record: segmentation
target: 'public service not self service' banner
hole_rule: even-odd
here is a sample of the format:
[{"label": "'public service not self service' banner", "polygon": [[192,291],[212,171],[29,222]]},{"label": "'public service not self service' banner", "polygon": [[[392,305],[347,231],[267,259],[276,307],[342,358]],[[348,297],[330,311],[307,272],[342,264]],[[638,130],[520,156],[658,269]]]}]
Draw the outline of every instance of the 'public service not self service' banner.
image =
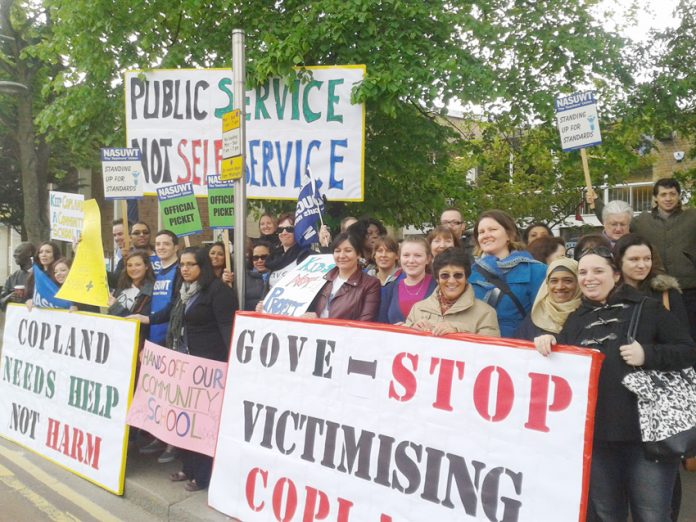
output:
[{"label": "'public service not self service' banner", "polygon": [[241,520],[326,520],[366,522],[496,520],[515,521],[584,520],[597,380],[602,356],[594,351],[563,347],[544,359],[527,343],[460,334],[443,338],[399,327],[359,323],[288,318],[239,312],[235,321],[228,376],[209,498],[210,506]]}]

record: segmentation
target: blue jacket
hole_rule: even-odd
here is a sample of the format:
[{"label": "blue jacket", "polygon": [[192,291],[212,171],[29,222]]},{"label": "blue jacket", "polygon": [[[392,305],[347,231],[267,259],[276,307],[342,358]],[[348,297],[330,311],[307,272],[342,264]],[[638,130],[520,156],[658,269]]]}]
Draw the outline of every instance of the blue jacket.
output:
[{"label": "blue jacket", "polygon": [[[546,265],[533,259],[527,251],[513,251],[509,256],[501,260],[489,255],[485,255],[478,259],[474,265],[469,281],[474,290],[475,296],[495,308],[497,315],[502,337],[512,337],[520,323],[530,311],[538,291],[546,276]],[[502,292],[492,283],[488,282],[480,270],[479,264],[496,274],[507,283],[511,291],[518,299],[525,310],[525,314],[521,314],[513,300]]]},{"label": "blue jacket", "polygon": [[[398,278],[385,285],[381,290],[381,298],[379,314],[378,313],[377,322],[391,324],[395,324],[399,322],[404,322],[406,318],[401,311],[398,300],[398,290],[399,282],[407,276],[402,272]],[[432,278],[427,288],[424,298],[429,297],[436,288],[436,280]]]}]

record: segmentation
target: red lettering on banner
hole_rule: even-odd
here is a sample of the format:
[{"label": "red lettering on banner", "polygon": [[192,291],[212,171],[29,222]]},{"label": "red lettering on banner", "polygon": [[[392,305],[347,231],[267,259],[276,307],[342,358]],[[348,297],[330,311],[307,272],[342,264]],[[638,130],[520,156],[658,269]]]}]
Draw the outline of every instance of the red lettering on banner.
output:
[{"label": "red lettering on banner", "polygon": [[316,520],[325,520],[329,513],[329,503],[327,495],[323,492],[312,487],[306,486],[306,498],[303,518],[303,522],[312,522]]},{"label": "red lettering on banner", "polygon": [[248,505],[253,510],[257,512],[261,511],[264,507],[265,503],[264,501],[257,505],[254,502],[257,476],[261,475],[262,483],[264,490],[267,486],[268,472],[257,467],[252,469],[247,476],[245,492]]},{"label": "red lettering on banner", "polygon": [[458,380],[462,380],[464,376],[464,361],[456,361],[448,359],[432,358],[431,361],[430,372],[431,376],[439,365],[440,369],[437,383],[436,400],[433,404],[434,408],[450,411],[453,410],[451,403],[451,393],[455,366],[457,369]]},{"label": "red lettering on banner", "polygon": [[380,522],[392,522],[392,517],[388,515],[382,514],[380,516]]},{"label": "red lettering on banner", "polygon": [[[512,380],[508,372],[501,368],[496,366],[488,366],[481,371],[477,377],[474,386],[474,403],[477,411],[482,418],[494,422],[498,422],[505,419],[509,414],[512,408],[514,400],[514,388]],[[489,414],[491,383],[492,377],[494,373],[498,376],[495,397],[495,408],[493,415]]]},{"label": "red lettering on banner", "polygon": [[199,150],[202,145],[202,140],[198,139],[199,140],[192,140],[191,154],[192,160],[192,180],[193,184],[198,185],[202,185],[202,180],[201,176],[197,174],[197,166],[201,166],[201,159],[199,154]]},{"label": "red lettering on banner", "polygon": [[[294,482],[286,477],[281,477],[274,485],[272,493],[272,508],[275,519],[279,522],[287,522],[293,520],[297,511],[298,503],[297,488]],[[311,486],[305,486],[305,493],[302,522],[311,522],[327,520],[331,512],[332,504],[326,492]],[[266,502],[262,498],[264,493],[268,494],[268,471],[258,467],[251,469],[247,475],[245,487],[245,494],[248,506],[255,512],[262,512],[266,507]],[[350,522],[351,509],[354,503],[341,497],[336,497],[337,509],[335,518],[336,522]]]},{"label": "red lettering on banner", "polygon": [[[390,381],[389,394],[389,398],[404,402],[410,400],[415,394],[417,387],[417,382],[415,372],[418,367],[418,355],[402,352],[394,358],[392,366],[392,374],[394,378],[404,389],[403,393],[398,393],[394,384],[394,380]],[[404,358],[407,358],[411,363],[411,370],[404,365]]]},{"label": "red lettering on banner", "polygon": [[220,174],[220,168],[222,160],[222,139],[218,140],[215,140],[214,143],[215,168],[215,173],[218,177]]},{"label": "red lettering on banner", "polygon": [[60,421],[49,418],[46,442],[46,446],[54,450],[62,453],[66,456],[83,464],[89,465],[95,469],[99,469],[99,463],[101,444],[101,438],[92,434],[66,424],[62,424],[62,430]]},{"label": "red lettering on banner", "polygon": [[[279,522],[288,522],[293,518],[297,508],[297,491],[295,485],[290,479],[283,477],[276,484],[273,490],[273,512]],[[280,516],[284,500],[285,506],[284,515]],[[284,494],[285,484],[288,485],[286,494]]]},{"label": "red lettering on banner", "polygon": [[[572,399],[572,390],[567,380],[560,377],[546,374],[532,373],[529,376],[531,380],[529,415],[525,428],[538,431],[549,432],[550,430],[546,423],[547,411],[556,412],[562,411],[568,407]],[[553,395],[553,399],[550,405],[548,404],[549,398],[549,384],[550,380],[554,384]]]},{"label": "red lettering on banner", "polygon": [[184,148],[187,146],[188,142],[186,139],[181,139],[177,147],[177,153],[181,158],[185,166],[185,175],[182,173],[179,174],[177,178],[177,183],[185,183],[191,180],[191,166],[187,158]]}]

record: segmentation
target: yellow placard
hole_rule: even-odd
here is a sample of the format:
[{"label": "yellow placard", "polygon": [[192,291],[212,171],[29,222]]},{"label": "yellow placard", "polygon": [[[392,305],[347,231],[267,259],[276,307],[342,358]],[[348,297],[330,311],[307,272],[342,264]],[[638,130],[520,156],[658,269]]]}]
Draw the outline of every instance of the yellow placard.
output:
[{"label": "yellow placard", "polygon": [[224,181],[240,179],[242,177],[243,167],[242,156],[236,156],[230,158],[222,159],[221,164],[221,170],[220,179]]},{"label": "yellow placard", "polygon": [[100,211],[96,200],[92,199],[84,201],[84,218],[80,241],[77,246],[75,259],[65,282],[56,294],[58,298],[74,302],[104,307],[108,306],[108,299],[109,293],[102,247]]},{"label": "yellow placard", "polygon": [[223,132],[227,132],[236,129],[240,128],[240,118],[241,112],[238,108],[230,112],[223,114],[222,121],[222,126]]}]

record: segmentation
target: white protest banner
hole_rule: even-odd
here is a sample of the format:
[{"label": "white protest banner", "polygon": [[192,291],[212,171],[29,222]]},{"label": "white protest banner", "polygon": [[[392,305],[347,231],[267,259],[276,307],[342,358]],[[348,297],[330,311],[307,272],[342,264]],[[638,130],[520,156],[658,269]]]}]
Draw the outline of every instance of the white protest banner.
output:
[{"label": "white protest banner", "polygon": [[227,368],[226,363],[184,354],[146,341],[142,354],[136,391],[128,413],[128,424],[141,428],[161,440],[177,447],[209,455],[214,455]]},{"label": "white protest banner", "polygon": [[596,103],[593,92],[580,92],[569,96],[557,98],[555,102],[557,121],[561,142],[562,150],[566,152],[598,145],[602,142]]},{"label": "white protest banner", "polygon": [[[315,177],[321,180],[324,193],[330,201],[363,201],[364,141],[364,105],[351,103],[351,90],[365,77],[365,65],[307,67],[314,77],[307,84],[297,80],[293,90],[279,78],[273,78],[246,93],[246,193],[248,198],[297,199],[306,167],[310,166]],[[160,186],[191,182],[198,196],[205,196],[207,175],[220,175],[223,153],[222,116],[232,110],[232,76],[230,69],[128,71],[125,75],[127,145],[142,150],[146,193],[153,195]]]},{"label": "white protest banner", "polygon": [[139,325],[137,321],[93,314],[33,308],[30,313],[24,305],[9,305],[3,335],[0,392],[0,435],[30,449],[78,475],[116,494],[123,494],[127,442],[126,412],[133,386]]},{"label": "white protest banner", "polygon": [[293,269],[286,271],[282,277],[271,289],[263,301],[263,308],[266,313],[298,317],[305,313],[319,291],[327,281],[322,277],[335,266],[334,257],[329,254],[322,255],[311,255],[298,265],[294,265]]},{"label": "white protest banner", "polygon": [[501,520],[508,522],[584,521],[589,473],[597,381],[602,355],[595,351],[562,347],[550,357],[541,357],[530,343],[460,334],[444,338],[400,327],[364,323],[286,318],[242,312],[236,315],[221,422],[209,495],[210,506],[246,522],[260,520],[366,522]]},{"label": "white protest banner", "polygon": [[101,154],[104,194],[104,199],[138,199],[143,197],[143,180],[140,148],[101,148]]},{"label": "white protest banner", "polygon": [[49,191],[50,238],[58,241],[73,242],[79,238],[82,228],[84,215],[82,210],[84,199],[84,195],[54,191]]}]

